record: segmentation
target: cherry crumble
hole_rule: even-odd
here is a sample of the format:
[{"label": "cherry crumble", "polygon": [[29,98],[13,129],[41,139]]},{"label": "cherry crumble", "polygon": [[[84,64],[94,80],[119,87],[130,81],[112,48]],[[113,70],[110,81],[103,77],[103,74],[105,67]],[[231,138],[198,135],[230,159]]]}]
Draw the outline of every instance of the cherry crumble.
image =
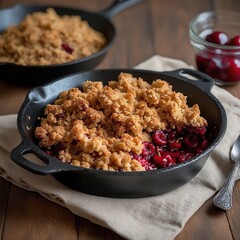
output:
[{"label": "cherry crumble", "polygon": [[201,152],[209,146],[207,123],[206,119],[201,116],[199,106],[196,104],[191,107],[187,105],[187,97],[181,93],[173,91],[172,86],[165,81],[157,79],[150,84],[140,78],[136,78],[128,73],[121,73],[117,80],[109,81],[108,85],[104,86],[101,81],[88,81],[84,82],[82,89],[74,88],[62,92],[54,102],[46,106],[43,116],[39,117],[40,123],[35,130],[35,136],[40,147],[50,155],[65,163],[88,168],[112,171],[145,171],[169,167],[187,161]]}]

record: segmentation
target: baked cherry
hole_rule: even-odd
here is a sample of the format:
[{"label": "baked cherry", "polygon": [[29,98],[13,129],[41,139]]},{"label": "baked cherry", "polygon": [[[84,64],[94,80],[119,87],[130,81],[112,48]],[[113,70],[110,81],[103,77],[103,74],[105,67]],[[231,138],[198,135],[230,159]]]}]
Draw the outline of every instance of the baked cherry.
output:
[{"label": "baked cherry", "polygon": [[172,140],[176,140],[177,136],[177,135],[176,131],[169,131],[168,135],[167,136],[168,141]]},{"label": "baked cherry", "polygon": [[175,158],[174,160],[170,155],[161,156],[157,154],[154,154],[153,156],[153,160],[156,165],[161,168],[163,168],[171,166],[176,164]]},{"label": "baked cherry", "polygon": [[157,168],[155,164],[154,163],[150,161],[150,156],[144,156],[141,154],[134,154],[130,153],[130,154],[132,158],[133,159],[134,159],[138,160],[145,169],[146,170],[152,170]]},{"label": "baked cherry", "polygon": [[194,148],[198,145],[198,139],[196,135],[191,133],[190,133],[186,135],[184,135],[183,140],[184,143],[187,147]]},{"label": "baked cherry", "polygon": [[178,159],[179,162],[181,163],[186,161],[190,159],[194,156],[193,153],[189,152],[181,154],[179,158]]},{"label": "baked cherry", "polygon": [[215,31],[211,33],[206,36],[206,41],[211,42],[217,44],[225,44],[227,43],[229,39],[227,34],[223,32],[219,31]]},{"label": "baked cherry", "polygon": [[207,130],[206,127],[198,127],[192,128],[194,127],[190,127],[189,126],[188,131],[192,133],[196,133],[198,135],[204,136]]},{"label": "baked cherry", "polygon": [[156,145],[161,146],[165,146],[167,143],[167,137],[165,133],[161,130],[158,130],[154,132],[152,136],[153,141]]},{"label": "baked cherry", "polygon": [[178,159],[182,153],[180,150],[175,150],[171,151],[166,151],[161,155],[169,155],[174,159]]},{"label": "baked cherry", "polygon": [[72,54],[73,50],[68,44],[64,43],[60,46],[67,52],[67,53]]},{"label": "baked cherry", "polygon": [[168,129],[163,131],[161,130],[156,130],[152,135],[152,142],[143,142],[142,154],[136,154],[130,153],[132,159],[137,159],[146,170],[150,170],[160,168],[165,168],[173,165],[179,163],[186,161],[198,154],[202,153],[204,149],[208,147],[210,143],[208,138],[206,134],[208,129],[204,126],[202,127],[184,127],[176,129]]},{"label": "baked cherry", "polygon": [[201,143],[200,146],[203,150],[207,148],[209,145],[210,144],[208,139],[204,139]]},{"label": "baked cherry", "polygon": [[142,167],[146,168],[144,169],[147,170],[152,170],[157,168],[155,164],[150,161],[150,159],[146,158],[142,158],[138,161],[141,163]]},{"label": "baked cherry", "polygon": [[178,149],[182,147],[182,144],[180,140],[179,139],[177,140],[169,140],[168,143],[168,148],[169,150],[173,150]]},{"label": "baked cherry", "polygon": [[153,155],[155,151],[155,147],[152,143],[148,142],[144,142],[143,144],[142,155],[145,156],[151,156]]}]

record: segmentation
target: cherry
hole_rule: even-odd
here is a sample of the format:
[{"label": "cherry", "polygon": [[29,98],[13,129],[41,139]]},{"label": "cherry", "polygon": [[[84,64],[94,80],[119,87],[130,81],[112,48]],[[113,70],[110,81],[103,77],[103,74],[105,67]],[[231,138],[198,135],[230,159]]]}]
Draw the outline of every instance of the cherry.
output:
[{"label": "cherry", "polygon": [[192,128],[194,127],[190,127],[189,126],[188,131],[192,133],[196,133],[198,135],[204,136],[207,130],[206,127],[198,127]]},{"label": "cherry", "polygon": [[156,145],[161,146],[165,146],[167,143],[167,137],[165,133],[161,130],[158,130],[154,132],[152,136],[153,141]]},{"label": "cherry", "polygon": [[198,144],[198,139],[196,135],[191,133],[188,134],[183,137],[183,141],[186,146],[191,148],[195,148]]},{"label": "cherry", "polygon": [[64,43],[60,46],[67,52],[67,53],[72,54],[73,50],[68,44]]},{"label": "cherry", "polygon": [[197,55],[196,58],[196,62],[198,69],[199,70],[203,72],[208,74],[209,75],[214,78],[216,73],[218,72],[218,68],[213,56],[210,54],[203,52],[203,54],[201,55]]},{"label": "cherry", "polygon": [[223,32],[219,31],[215,31],[211,33],[206,36],[206,41],[211,42],[217,44],[225,44],[227,43],[229,39],[227,34]]},{"label": "cherry", "polygon": [[161,156],[157,154],[154,154],[153,156],[153,160],[155,164],[159,167],[163,168],[171,166],[176,164],[176,161],[169,155]]},{"label": "cherry", "polygon": [[[225,82],[235,82],[240,81],[240,60],[235,56],[231,55],[231,51],[227,54],[219,54],[212,52],[209,47],[209,50],[203,50],[200,54],[196,55],[196,63],[198,70],[203,72],[207,74],[213,78]],[[215,31],[205,37],[206,41],[214,43],[223,45],[240,46],[240,35],[235,36],[230,39],[226,33],[219,31]]]},{"label": "cherry", "polygon": [[58,119],[64,118],[66,115],[63,111],[62,113],[57,114],[54,116]]},{"label": "cherry", "polygon": [[152,170],[157,168],[155,164],[150,161],[150,160],[145,158],[141,158],[139,161],[141,164],[143,168],[144,166],[145,170]]},{"label": "cherry", "polygon": [[211,58],[205,54],[204,53],[201,55],[196,55],[196,62],[198,70],[208,74],[211,76],[209,73],[211,72],[211,70],[216,68],[216,64],[212,61],[212,58]]},{"label": "cherry", "polygon": [[168,149],[171,150],[178,149],[182,147],[182,145],[181,141],[177,140],[169,140],[168,143]]},{"label": "cherry", "polygon": [[141,154],[134,154],[130,153],[130,154],[132,158],[133,159],[134,159],[138,160],[145,169],[146,170],[152,170],[157,168],[154,163],[153,164],[150,160],[150,156],[144,156]]},{"label": "cherry", "polygon": [[176,131],[171,131],[169,132],[167,137],[168,141],[172,140],[176,140],[177,136]]},{"label": "cherry", "polygon": [[58,152],[63,150],[66,148],[60,143],[55,144],[57,145],[52,146],[52,149],[50,149],[54,152],[52,153],[58,154]]},{"label": "cherry", "polygon": [[140,154],[134,154],[131,152],[130,151],[130,155],[132,159],[135,159],[139,161],[144,157]]},{"label": "cherry", "polygon": [[171,151],[166,151],[161,155],[169,155],[174,159],[178,159],[182,153],[180,150],[175,150]]},{"label": "cherry", "polygon": [[240,81],[240,59],[233,58],[229,58],[229,64],[227,68],[227,73],[228,77],[227,81],[231,82],[235,82]]},{"label": "cherry", "polygon": [[232,81],[227,79],[229,79],[229,77],[227,72],[227,68],[229,64],[227,56],[217,57],[215,54],[215,57],[210,55],[209,56],[203,53],[204,56],[198,55],[196,57],[196,63],[199,71],[201,71],[208,74],[210,76],[215,79],[218,79],[222,81]]},{"label": "cherry", "polygon": [[145,156],[151,156],[153,155],[155,151],[155,147],[152,143],[148,142],[144,142],[143,144],[142,155]]},{"label": "cherry", "polygon": [[204,139],[195,149],[195,153],[198,154],[202,153],[204,149],[206,149],[209,145],[209,140],[208,139]]},{"label": "cherry", "polygon": [[235,46],[240,46],[240,36],[236,36],[232,38],[225,44]]},{"label": "cherry", "polygon": [[178,159],[179,162],[181,163],[186,161],[190,159],[194,156],[193,153],[188,152],[186,153],[181,154],[179,158]]},{"label": "cherry", "polygon": [[200,145],[203,150],[207,148],[209,145],[210,144],[208,139],[204,139],[201,143]]}]

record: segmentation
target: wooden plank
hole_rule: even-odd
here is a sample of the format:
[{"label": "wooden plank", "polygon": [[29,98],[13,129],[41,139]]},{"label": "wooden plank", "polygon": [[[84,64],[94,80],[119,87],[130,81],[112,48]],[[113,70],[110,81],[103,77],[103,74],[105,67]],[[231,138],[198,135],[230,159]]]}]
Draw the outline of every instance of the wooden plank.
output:
[{"label": "wooden plank", "polygon": [[222,0],[214,0],[213,3],[213,5],[214,9],[219,10],[229,10],[239,12],[240,6],[240,1],[238,0],[228,0],[230,1]]},{"label": "wooden plank", "polygon": [[97,240],[107,240],[105,239],[113,240],[111,239],[118,240],[123,240],[123,238],[118,235],[110,230],[102,227],[91,222],[85,219],[78,217],[79,231],[79,240],[96,240],[96,236],[97,236]]},{"label": "wooden plank", "polygon": [[[1,99],[0,103],[1,115],[9,114],[13,114],[17,113],[24,100],[27,93],[30,89],[30,88],[14,85],[13,85],[6,81],[0,81],[0,93]],[[17,95],[16,93],[17,91]]]},{"label": "wooden plank", "polygon": [[9,183],[5,180],[2,178],[0,178],[0,238],[1,240],[2,233],[4,228],[5,216],[7,212],[8,198],[9,195],[10,183]]},{"label": "wooden plank", "polygon": [[29,192],[12,185],[9,197],[9,202],[7,208],[7,214],[5,219],[3,235],[2,239],[55,239],[62,240],[69,239],[73,240],[78,238],[77,230],[75,227],[75,216],[65,208],[62,207],[54,203],[49,201],[41,196],[37,193]]},{"label": "wooden plank", "polygon": [[210,198],[190,219],[186,224],[183,230],[176,239],[177,240],[182,240],[189,239],[200,240],[204,239],[211,240],[222,239],[231,240],[232,236],[226,216],[225,212],[215,207],[212,202],[214,198]]},{"label": "wooden plank", "polygon": [[238,180],[234,188],[233,200],[233,204],[232,208],[228,211],[226,212],[230,226],[230,227],[233,237],[234,240],[239,240],[240,238],[240,206],[240,181]]},{"label": "wooden plank", "polygon": [[190,0],[183,1],[173,0],[169,1],[159,0],[160,1],[153,0],[149,0],[150,4],[150,12],[152,29],[154,29],[153,35],[154,39],[154,47],[155,53],[167,57],[180,59],[192,65],[195,65],[194,55],[192,47],[189,41],[189,23],[192,18],[199,12],[204,11],[210,7],[210,1],[206,0],[199,1],[196,5]]},{"label": "wooden plank", "polygon": [[114,41],[111,47],[108,52],[107,57],[103,61],[97,68],[131,68],[135,66],[141,62],[145,60],[154,54],[153,44],[151,39],[152,31],[149,20],[149,12],[145,10],[148,9],[148,1],[144,1],[128,8],[113,17],[112,21],[115,27],[116,31],[116,36]]}]

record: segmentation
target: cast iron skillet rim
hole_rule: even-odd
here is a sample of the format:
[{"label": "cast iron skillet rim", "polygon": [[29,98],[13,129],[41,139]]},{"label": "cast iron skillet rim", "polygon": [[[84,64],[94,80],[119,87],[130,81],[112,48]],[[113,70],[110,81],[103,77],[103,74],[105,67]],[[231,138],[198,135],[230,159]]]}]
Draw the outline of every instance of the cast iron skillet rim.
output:
[{"label": "cast iron skillet rim", "polygon": [[[71,8],[63,6],[53,5],[28,5],[19,3],[7,8],[3,8],[6,10],[11,10],[16,8],[25,9],[29,9],[33,8],[37,9],[32,12],[39,11],[38,9],[43,9],[52,8],[56,10],[59,9],[63,9],[67,11],[74,11],[83,13],[89,15],[97,16],[106,20],[111,26],[113,35],[111,39],[107,39],[107,43],[106,44],[102,49],[97,52],[85,57],[71,61],[70,61],[63,63],[56,64],[40,65],[25,65],[17,64],[9,62],[0,62],[0,66],[11,65],[16,67],[27,68],[43,68],[62,67],[79,63],[85,62],[92,59],[92,58],[96,58],[100,55],[102,55],[109,50],[109,49],[113,43],[116,37],[116,30],[114,25],[111,20],[102,14],[101,14],[97,12],[96,13],[80,9],[75,8]],[[82,15],[76,14],[74,15],[76,16],[80,16]]]},{"label": "cast iron skillet rim", "polygon": [[[176,169],[184,167],[200,159],[204,156],[208,155],[222,139],[226,131],[227,119],[226,113],[222,105],[218,99],[209,91],[196,85],[193,80],[189,79],[184,80],[182,79],[178,79],[179,81],[183,81],[188,84],[192,85],[201,91],[208,95],[208,97],[212,99],[218,107],[220,111],[221,119],[222,123],[221,127],[217,136],[208,148],[206,149],[200,154],[192,158],[188,161],[171,166],[167,168],[164,168],[147,171],[123,172],[116,172],[103,170],[91,169],[80,167],[73,166],[66,163],[63,163],[57,159],[53,157],[48,157],[52,161],[57,161],[59,165],[67,167],[60,172],[88,172],[94,174],[112,175],[121,176],[130,176],[145,175],[158,174],[166,172],[173,171]],[[21,137],[32,144],[33,144],[45,155],[46,153],[29,137],[25,135],[23,124],[23,118],[27,105],[31,103],[31,101],[28,97],[31,92],[37,89],[53,85],[57,82],[63,81],[68,78],[81,74],[103,72],[112,72],[116,73],[123,72],[129,72],[133,74],[136,72],[152,73],[157,74],[162,74],[166,76],[171,76],[171,72],[178,71],[179,73],[184,72],[184,69],[179,69],[171,71],[156,71],[141,69],[134,69],[118,68],[113,69],[102,69],[82,71],[78,73],[74,73],[57,79],[51,82],[45,84],[41,86],[36,87],[29,91],[26,97],[24,102],[21,107],[18,114],[17,123]]]}]

